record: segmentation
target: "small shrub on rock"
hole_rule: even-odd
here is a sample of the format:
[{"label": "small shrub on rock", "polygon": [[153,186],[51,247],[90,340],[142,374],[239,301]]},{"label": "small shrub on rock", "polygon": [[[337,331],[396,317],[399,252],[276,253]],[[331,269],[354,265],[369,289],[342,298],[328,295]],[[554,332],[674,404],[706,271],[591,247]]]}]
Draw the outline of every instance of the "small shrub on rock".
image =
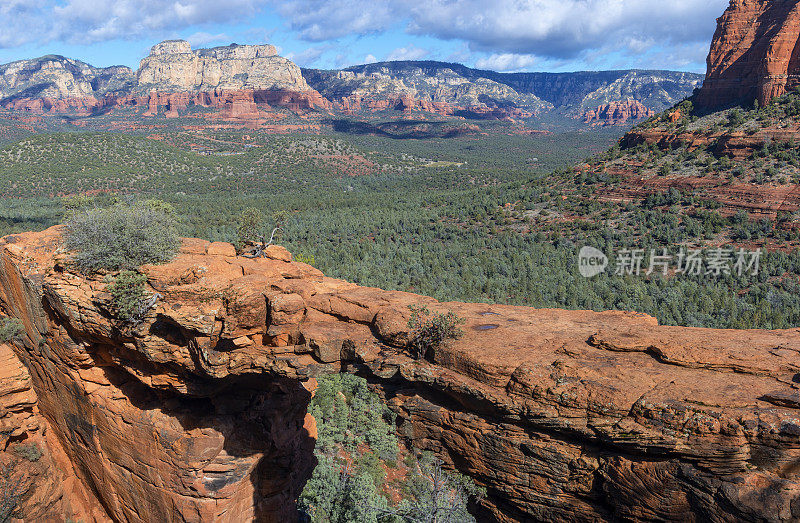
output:
[{"label": "small shrub on rock", "polygon": [[20,457],[30,462],[37,462],[41,458],[43,454],[41,450],[38,445],[34,443],[28,444],[21,444],[14,447],[14,453]]},{"label": "small shrub on rock", "polygon": [[24,329],[22,322],[15,318],[2,318],[0,321],[0,342],[9,342],[19,337]]},{"label": "small shrub on rock", "polygon": [[463,330],[458,326],[466,322],[452,311],[445,313],[432,313],[428,308],[410,305],[409,308],[412,314],[407,324],[410,330],[410,350],[415,358],[424,358],[430,350],[434,350],[447,341],[457,339],[463,336]]},{"label": "small shrub on rock", "polygon": [[149,200],[130,204],[117,204],[107,208],[97,208],[74,213],[69,218],[66,224],[65,246],[74,253],[72,260],[82,271],[93,272],[101,270],[120,270],[133,269],[147,263],[165,263],[175,255],[179,246],[179,241],[177,221],[173,208],[168,204],[157,200]]},{"label": "small shrub on rock", "polygon": [[237,240],[236,247],[238,252],[244,251],[248,244],[255,243],[259,241],[264,243],[265,218],[261,210],[254,208],[246,208],[239,217],[239,223],[237,229]]},{"label": "small shrub on rock", "polygon": [[145,289],[146,276],[132,271],[122,271],[116,278],[110,279],[110,284],[107,290],[112,295],[112,308],[117,317],[125,322],[135,324],[140,322],[150,308],[150,297]]}]

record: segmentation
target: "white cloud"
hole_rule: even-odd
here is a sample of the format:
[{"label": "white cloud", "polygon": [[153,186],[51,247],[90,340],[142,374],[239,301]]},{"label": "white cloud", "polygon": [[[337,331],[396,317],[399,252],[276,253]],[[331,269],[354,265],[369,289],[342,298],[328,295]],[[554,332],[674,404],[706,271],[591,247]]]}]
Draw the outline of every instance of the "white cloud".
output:
[{"label": "white cloud", "polygon": [[206,32],[197,32],[185,38],[192,46],[194,48],[202,47],[214,43],[228,43],[232,40],[227,34],[223,33],[213,34]]},{"label": "white cloud", "polygon": [[373,54],[369,54],[364,57],[364,62],[365,64],[374,63],[378,62],[378,60]]},{"label": "white cloud", "polygon": [[522,55],[510,53],[504,53],[500,54],[493,54],[485,58],[478,59],[475,66],[481,69],[487,69],[497,71],[518,71],[527,68],[536,62],[535,56],[527,55]]},{"label": "white cloud", "polygon": [[[356,0],[337,2],[329,0],[144,0],[0,0],[0,47],[14,47],[33,42],[40,44],[56,41],[78,44],[89,44],[108,40],[170,37],[187,28],[196,28],[198,37],[216,24],[250,22],[259,11],[269,7],[284,17],[285,23],[299,38],[314,42],[334,42],[340,37],[391,32],[390,39],[398,29],[411,34],[461,42],[469,52],[500,64],[506,59],[509,67],[519,66],[521,58],[501,58],[506,55],[533,56],[542,62],[581,59],[598,52],[618,54],[630,63],[639,63],[647,53],[658,52],[666,59],[680,55],[692,63],[702,62],[713,32],[715,18],[723,12],[728,0],[546,0]],[[423,53],[418,47],[403,54],[399,48],[397,58],[421,58]]]},{"label": "white cloud", "polygon": [[131,39],[146,36],[159,37],[194,25],[240,21],[252,15],[264,5],[264,0],[228,0],[224,2],[213,0],[184,0],[169,2],[158,0],[68,0],[58,3],[48,0],[1,0],[0,5],[0,47],[11,47],[33,42],[41,44],[51,41],[60,41],[75,44],[88,44],[116,39]]},{"label": "white cloud", "polygon": [[[272,0],[280,12],[289,19],[290,26],[300,32],[301,37],[311,40],[333,39],[349,34],[383,31],[400,25],[409,33],[466,42],[471,50],[495,54],[533,55],[550,60],[574,59],[585,53],[599,50],[620,52],[634,58],[655,47],[666,48],[700,42],[707,48],[714,30],[715,20],[727,6],[729,0],[673,0],[666,2],[662,0],[425,0],[352,0],[343,6],[322,0],[292,0],[279,2]],[[704,51],[693,60],[702,62]]]},{"label": "white cloud", "polygon": [[428,50],[416,46],[410,43],[408,46],[397,48],[390,52],[386,57],[386,61],[410,61],[421,60],[425,58],[430,54]]},{"label": "white cloud", "polygon": [[728,0],[711,0],[700,3],[695,0],[570,0],[429,0],[412,6],[409,30],[414,33],[467,41],[473,49],[488,51],[538,55],[553,58],[573,57],[586,50],[617,43],[616,47],[623,49],[630,43],[630,52],[641,52],[641,43],[647,41],[665,44],[701,39],[708,41],[713,30],[715,18],[721,14]]},{"label": "white cloud", "polygon": [[293,61],[301,66],[307,66],[311,65],[321,57],[324,52],[332,48],[333,47],[329,45],[310,47],[299,53],[290,52],[285,55],[286,58]]},{"label": "white cloud", "polygon": [[291,0],[285,1],[267,0],[281,14],[288,19],[290,27],[299,32],[300,37],[310,41],[318,41],[329,40],[352,34],[362,34],[381,31],[395,23],[398,18],[397,8],[399,3],[395,0],[353,0],[346,2],[340,2],[325,0]]}]

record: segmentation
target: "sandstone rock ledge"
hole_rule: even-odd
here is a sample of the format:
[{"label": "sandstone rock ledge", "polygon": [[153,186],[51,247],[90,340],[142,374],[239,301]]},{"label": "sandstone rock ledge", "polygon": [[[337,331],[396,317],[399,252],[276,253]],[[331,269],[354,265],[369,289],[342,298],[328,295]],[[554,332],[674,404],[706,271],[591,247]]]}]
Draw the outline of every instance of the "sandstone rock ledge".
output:
[{"label": "sandstone rock ledge", "polygon": [[[636,313],[545,310],[483,304],[439,303],[429,297],[362,287],[327,277],[308,265],[291,262],[287,251],[273,247],[268,260],[236,258],[226,249],[198,240],[185,240],[180,255],[168,265],[144,267],[150,288],[164,296],[142,325],[132,332],[110,318],[103,278],[87,279],[71,272],[59,250],[58,228],[0,239],[0,310],[25,322],[24,342],[13,345],[16,354],[29,370],[40,410],[83,484],[99,498],[108,517],[118,521],[292,521],[295,517],[293,502],[312,466],[314,421],[305,415],[315,376],[344,370],[365,376],[400,418],[400,434],[420,448],[431,449],[488,488],[481,521],[794,521],[800,517],[800,331],[723,331],[659,326],[653,318]],[[414,361],[403,352],[409,304],[423,303],[434,309],[454,311],[467,320],[464,338],[435,352],[430,361]]]}]

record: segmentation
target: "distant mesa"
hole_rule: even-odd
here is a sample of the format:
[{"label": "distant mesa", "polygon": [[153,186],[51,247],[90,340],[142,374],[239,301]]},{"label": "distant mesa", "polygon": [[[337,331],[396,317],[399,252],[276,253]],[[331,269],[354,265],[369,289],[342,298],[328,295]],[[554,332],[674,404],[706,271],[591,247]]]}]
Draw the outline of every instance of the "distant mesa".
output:
[{"label": "distant mesa", "polygon": [[136,72],[126,67],[97,68],[73,59],[53,55],[0,65],[0,104],[2,108],[36,114],[48,113],[87,116],[104,115],[122,108],[132,108],[139,116],[175,118],[188,115],[192,106],[212,109],[204,115],[222,119],[270,122],[272,109],[278,107],[297,112],[317,111],[347,115],[373,115],[397,117],[427,113],[468,120],[499,120],[519,122],[548,113],[597,125],[623,124],[671,106],[690,94],[701,82],[700,74],[642,70],[563,73],[500,73],[469,68],[460,64],[429,61],[384,62],[351,67],[344,70],[302,69],[290,60],[279,55],[275,45],[232,45],[196,50],[185,40],[168,40],[155,44]]},{"label": "distant mesa", "polygon": [[193,51],[187,41],[173,40],[154,45],[150,55],[141,61],[137,76],[137,93],[151,90],[164,91],[212,91],[216,89],[236,90],[240,89],[306,91],[310,89],[297,65],[285,58],[278,56],[276,48],[270,45],[254,45],[242,46],[234,44],[229,46]]},{"label": "distant mesa", "polygon": [[773,99],[800,86],[800,5],[797,1],[775,0],[732,0],[729,7],[719,19],[708,58],[708,68],[706,80],[695,100],[697,106],[706,109],[716,109],[735,104],[751,104],[756,100],[763,105]]}]

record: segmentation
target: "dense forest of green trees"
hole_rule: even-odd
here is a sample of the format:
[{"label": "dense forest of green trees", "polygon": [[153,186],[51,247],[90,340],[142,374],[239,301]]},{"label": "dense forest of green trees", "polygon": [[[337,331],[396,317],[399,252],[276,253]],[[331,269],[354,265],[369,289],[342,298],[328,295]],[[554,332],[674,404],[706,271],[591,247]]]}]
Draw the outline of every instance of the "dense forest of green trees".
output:
[{"label": "dense forest of green trees", "polygon": [[[157,197],[172,203],[181,217],[181,234],[236,242],[239,215],[246,208],[259,208],[266,217],[283,210],[290,215],[279,241],[296,254],[311,257],[324,273],[366,285],[417,292],[445,300],[480,301],[576,309],[624,309],[650,313],[666,324],[740,328],[786,328],[800,325],[800,258],[796,252],[772,252],[763,257],[758,277],[618,276],[607,273],[588,280],[577,272],[577,253],[582,245],[592,245],[610,254],[626,246],[645,249],[688,244],[717,236],[723,228],[751,241],[785,241],[790,234],[769,224],[719,215],[713,204],[676,191],[625,209],[591,198],[597,182],[581,180],[562,168],[607,147],[610,137],[578,133],[558,136],[495,135],[444,140],[395,140],[371,136],[264,136],[252,141],[259,147],[235,148],[219,155],[202,155],[165,143],[121,134],[84,134],[35,135],[0,149],[0,181],[6,197],[0,200],[0,234],[43,228],[62,221],[65,194],[87,193],[93,206],[131,197]],[[366,158],[373,166],[358,175],[347,174],[349,158]],[[691,205],[691,216],[681,211]]]},{"label": "dense forest of green trees", "polygon": [[349,374],[341,374],[321,378],[309,409],[319,426],[315,452],[318,463],[299,500],[305,519],[314,523],[424,523],[440,521],[475,522],[474,518],[467,510],[468,503],[486,493],[468,478],[455,472],[446,471],[438,459],[427,453],[417,453],[401,447],[395,434],[395,417],[376,395],[368,389],[366,380]]}]

